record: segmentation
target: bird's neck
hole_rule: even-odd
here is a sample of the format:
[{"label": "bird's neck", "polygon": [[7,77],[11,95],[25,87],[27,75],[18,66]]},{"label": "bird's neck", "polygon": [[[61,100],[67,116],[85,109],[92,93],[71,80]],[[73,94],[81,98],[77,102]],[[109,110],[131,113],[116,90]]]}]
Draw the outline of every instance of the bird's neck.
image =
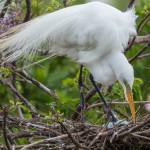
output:
[{"label": "bird's neck", "polygon": [[124,85],[123,80],[131,82],[129,83],[132,87],[134,77],[133,74],[133,69],[131,65],[129,63],[127,59],[124,55],[123,53],[119,52],[114,52],[116,53],[111,53],[108,55],[102,58],[97,59],[86,64],[85,65],[92,74],[97,82],[105,85],[109,85],[113,84],[116,79],[117,79],[122,86]]},{"label": "bird's neck", "polygon": [[132,66],[130,65],[127,59],[123,53],[119,52],[115,53],[109,56],[108,60],[114,73],[116,78],[123,87],[124,83],[122,82],[127,81],[128,81],[130,86],[132,86],[133,85],[134,75]]}]

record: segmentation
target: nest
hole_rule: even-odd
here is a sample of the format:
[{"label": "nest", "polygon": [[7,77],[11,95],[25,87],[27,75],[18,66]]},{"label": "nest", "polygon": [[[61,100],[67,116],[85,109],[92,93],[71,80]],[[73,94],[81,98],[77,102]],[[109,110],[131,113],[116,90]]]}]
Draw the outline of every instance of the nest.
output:
[{"label": "nest", "polygon": [[[86,123],[77,122],[68,120],[63,118],[53,110],[53,114],[51,118],[46,118],[42,115],[38,115],[38,116],[30,120],[15,118],[10,116],[4,108],[3,114],[1,112],[0,121],[1,133],[4,139],[4,144],[1,143],[1,149],[11,149],[18,150],[37,149],[41,148],[49,150],[73,150],[77,149],[94,150],[108,150],[113,149],[117,150],[122,149],[149,149],[150,145],[150,116],[149,114],[144,117],[141,122],[136,122],[138,123],[134,126],[131,122],[126,125],[122,125],[116,124],[111,128],[107,128],[107,123],[103,126]],[[19,142],[22,138],[24,140],[23,145]]]}]

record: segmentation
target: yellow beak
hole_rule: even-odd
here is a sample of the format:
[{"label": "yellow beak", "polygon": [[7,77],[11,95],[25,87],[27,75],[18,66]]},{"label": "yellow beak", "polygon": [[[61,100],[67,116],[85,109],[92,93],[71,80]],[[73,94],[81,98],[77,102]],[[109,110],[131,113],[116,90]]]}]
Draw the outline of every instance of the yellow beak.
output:
[{"label": "yellow beak", "polygon": [[136,122],[135,110],[134,103],[133,96],[131,88],[130,89],[127,85],[126,90],[126,95],[130,108],[130,112],[131,110],[132,118],[135,126]]}]

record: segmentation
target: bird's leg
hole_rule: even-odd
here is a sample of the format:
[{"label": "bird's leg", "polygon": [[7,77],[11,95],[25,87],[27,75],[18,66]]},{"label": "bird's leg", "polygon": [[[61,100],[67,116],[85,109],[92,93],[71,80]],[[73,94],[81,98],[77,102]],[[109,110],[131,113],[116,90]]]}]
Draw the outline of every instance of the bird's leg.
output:
[{"label": "bird's leg", "polygon": [[83,87],[82,74],[83,65],[81,65],[80,68],[79,76],[78,83],[80,95],[80,99],[81,113],[81,121],[84,122],[84,114],[85,102],[83,92]]},{"label": "bird's leg", "polygon": [[[104,105],[106,108],[107,110],[108,108],[108,106],[99,88],[97,84],[93,78],[92,74],[90,74],[90,80],[93,85],[98,93],[101,99],[104,104]],[[114,114],[112,110],[110,110],[110,115],[112,118],[112,122],[117,122],[118,120]]]}]

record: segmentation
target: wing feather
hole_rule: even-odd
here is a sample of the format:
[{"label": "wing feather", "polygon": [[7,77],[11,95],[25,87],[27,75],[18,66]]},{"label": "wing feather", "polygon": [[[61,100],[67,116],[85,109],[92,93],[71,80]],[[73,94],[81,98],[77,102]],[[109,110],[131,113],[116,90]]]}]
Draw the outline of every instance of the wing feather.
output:
[{"label": "wing feather", "polygon": [[5,57],[3,62],[10,62],[15,60],[22,56],[26,58],[32,57],[31,54],[35,54],[42,44],[43,48],[47,43],[49,49],[52,56],[57,55],[66,55],[82,63],[91,60],[91,61],[102,57],[112,51],[123,51],[123,49],[126,45],[128,41],[130,35],[136,32],[135,27],[135,13],[133,9],[124,13],[109,5],[99,2],[92,2],[90,3],[73,6],[59,10],[55,12],[47,14],[15,27],[6,33],[9,36],[0,40],[0,50]]}]

